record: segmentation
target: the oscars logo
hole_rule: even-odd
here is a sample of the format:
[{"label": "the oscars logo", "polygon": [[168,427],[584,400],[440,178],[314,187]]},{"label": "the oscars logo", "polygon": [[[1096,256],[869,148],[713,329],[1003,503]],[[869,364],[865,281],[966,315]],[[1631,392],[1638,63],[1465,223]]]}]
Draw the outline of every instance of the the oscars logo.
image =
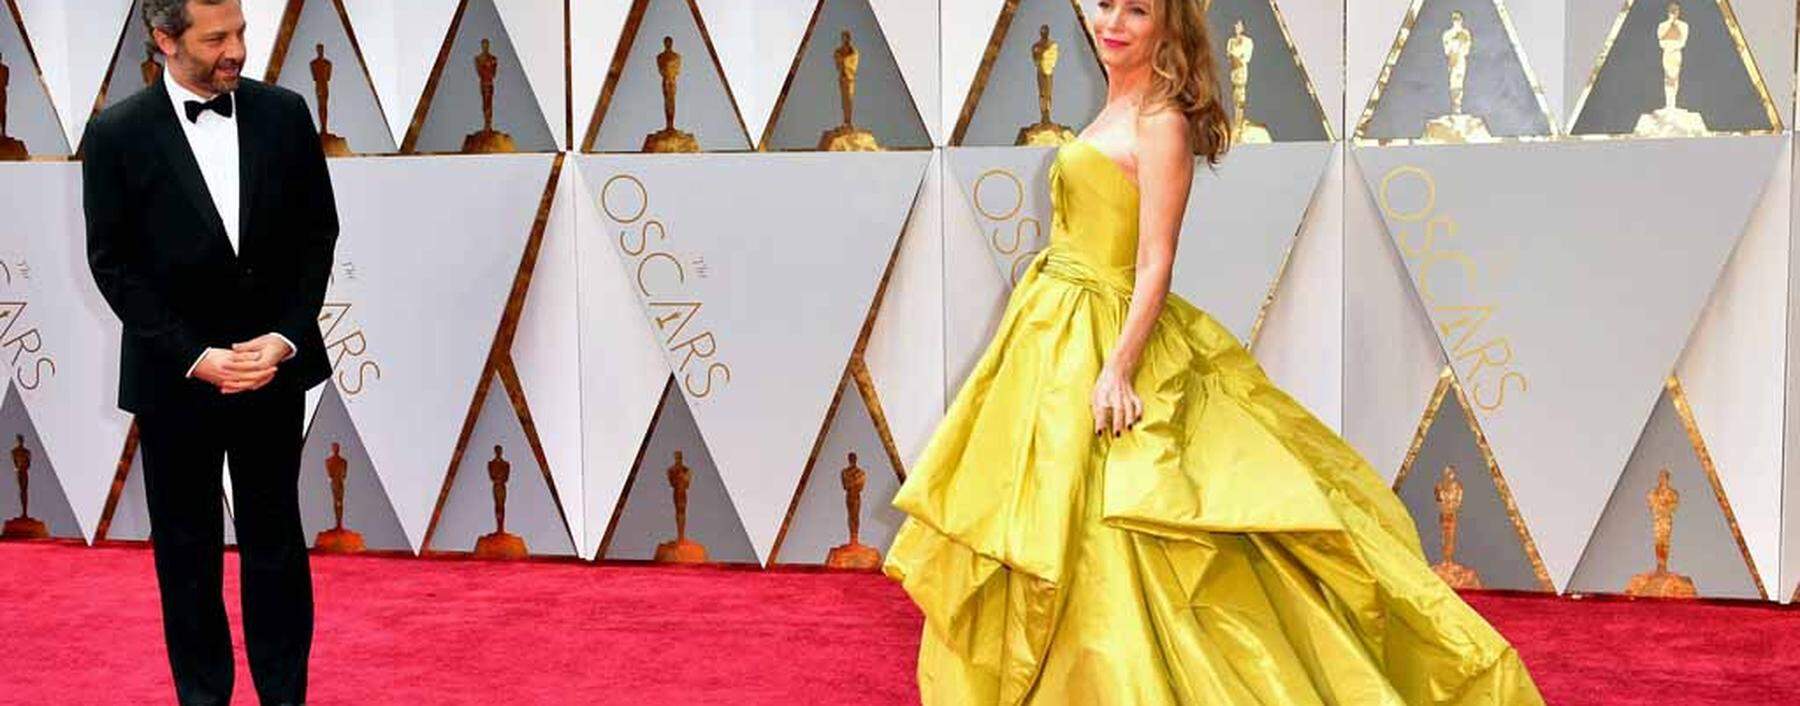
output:
[{"label": "the oscars logo", "polygon": [[642,151],[648,153],[689,153],[701,151],[694,135],[675,128],[677,82],[682,66],[682,55],[674,50],[672,37],[664,36],[663,49],[656,57],[656,63],[661,79],[665,127],[646,136],[643,143]]},{"label": "the oscars logo", "polygon": [[1696,589],[1690,578],[1668,571],[1674,515],[1680,500],[1679,494],[1671,485],[1671,473],[1666,467],[1659,471],[1658,483],[1645,496],[1652,516],[1653,530],[1653,548],[1656,564],[1654,571],[1633,576],[1626,585],[1625,594],[1636,597],[1695,597]]},{"label": "the oscars logo", "polygon": [[330,484],[335,526],[319,533],[315,540],[315,547],[319,552],[345,554],[362,552],[365,548],[363,537],[357,532],[344,527],[344,503],[348,466],[348,461],[341,454],[340,443],[332,442],[330,456],[324,461]]},{"label": "the oscars logo", "polygon": [[316,55],[309,64],[314,84],[314,89],[317,106],[321,145],[325,154],[331,157],[349,156],[353,154],[344,138],[331,133],[328,128],[329,86],[332,76],[333,64],[324,54],[324,44],[316,44]]},{"label": "the oscars logo", "polygon": [[651,195],[643,181],[626,173],[610,177],[602,187],[598,202],[603,213],[618,229],[617,247],[631,261],[637,290],[649,308],[652,322],[667,352],[681,359],[675,370],[687,395],[704,399],[726,388],[733,375],[729,364],[719,355],[720,341],[701,316],[705,303],[687,289],[690,272],[697,277],[709,276],[703,257],[691,256],[684,261],[671,246],[668,225],[650,210]]},{"label": "the oscars logo", "polygon": [[676,538],[658,545],[654,556],[656,562],[675,563],[702,563],[707,561],[707,554],[704,546],[688,538],[686,532],[688,493],[692,478],[691,470],[683,462],[682,451],[674,451],[674,464],[666,470],[667,480],[672,489],[676,526]]},{"label": "the oscars logo", "polygon": [[4,57],[0,55],[0,160],[23,160],[28,158],[28,152],[25,143],[20,140],[9,136],[7,130],[8,89],[10,82],[10,69],[4,61]]},{"label": "the oscars logo", "polygon": [[1633,134],[1648,137],[1679,137],[1704,135],[1709,131],[1701,114],[1677,106],[1684,51],[1689,35],[1688,24],[1680,18],[1681,10],[1679,3],[1670,2],[1667,8],[1667,18],[1657,26],[1657,37],[1662,56],[1664,106],[1640,116]]},{"label": "the oscars logo", "polygon": [[829,551],[826,563],[828,567],[850,569],[870,569],[878,567],[881,561],[880,551],[859,541],[861,498],[867,479],[867,473],[858,466],[857,454],[851,452],[848,456],[849,465],[841,471],[841,481],[845,492],[848,527],[848,543],[833,548]]},{"label": "the oscars logo", "polygon": [[11,451],[12,461],[15,468],[21,506],[20,516],[5,521],[3,530],[0,530],[0,536],[9,539],[39,539],[48,537],[47,525],[40,520],[31,517],[29,513],[29,471],[32,461],[32,451],[25,446],[23,435],[17,435],[15,447]]},{"label": "the oscars logo", "polygon": [[1482,584],[1475,570],[1455,562],[1459,516],[1463,498],[1463,487],[1459,480],[1454,466],[1445,466],[1439,481],[1434,485],[1434,495],[1438,508],[1442,547],[1442,559],[1431,567],[1437,575],[1453,588],[1464,589],[1481,589]]},{"label": "the oscars logo", "polygon": [[1258,144],[1272,142],[1271,135],[1267,127],[1250,119],[1248,111],[1248,91],[1250,80],[1250,65],[1255,49],[1255,42],[1246,32],[1244,21],[1240,18],[1234,22],[1233,36],[1226,41],[1226,52],[1229,63],[1229,77],[1231,82],[1234,116],[1231,132],[1233,144]]},{"label": "the oscars logo", "polygon": [[[319,321],[334,374],[333,380],[342,395],[355,396],[366,390],[371,382],[381,379],[382,367],[369,353],[368,335],[358,324],[345,324],[355,305],[347,301],[326,301],[322,306]],[[353,275],[345,279],[354,279]]]},{"label": "the oscars logo", "polygon": [[479,131],[466,136],[461,151],[466,154],[510,153],[515,151],[514,141],[510,135],[494,130],[494,87],[499,65],[498,59],[490,50],[490,40],[484,37],[481,41],[481,52],[475,56],[474,62],[479,82],[483,116],[483,128]]},{"label": "the oscars logo", "polygon": [[1461,11],[1452,11],[1450,26],[1441,36],[1443,50],[1447,61],[1451,110],[1450,114],[1431,119],[1426,124],[1422,142],[1454,144],[1489,141],[1494,139],[1482,118],[1464,113],[1465,84],[1474,43],[1473,33],[1467,28]]},{"label": "the oscars logo", "polygon": [[163,68],[160,62],[156,60],[157,48],[155,44],[146,42],[146,59],[139,64],[141,78],[145,87],[151,86],[161,77]]},{"label": "the oscars logo", "polygon": [[841,33],[840,45],[833,53],[838,76],[838,83],[843,123],[824,132],[817,148],[827,151],[881,151],[882,147],[871,132],[855,126],[853,118],[857,76],[860,60],[860,53],[852,43],[851,33],[846,30]]},{"label": "the oscars logo", "polygon": [[487,559],[514,559],[526,557],[528,553],[525,542],[521,537],[507,532],[505,528],[507,485],[510,476],[511,464],[503,458],[503,447],[495,445],[494,456],[487,464],[488,475],[492,485],[496,531],[478,538],[475,550],[475,557]]},{"label": "the oscars logo", "polygon": [[1053,79],[1060,52],[1058,44],[1050,38],[1048,25],[1040,25],[1039,38],[1032,46],[1032,60],[1035,70],[1040,118],[1037,123],[1021,128],[1015,141],[1016,146],[1057,146],[1074,140],[1077,134],[1068,127],[1054,123],[1051,118],[1053,99]]}]

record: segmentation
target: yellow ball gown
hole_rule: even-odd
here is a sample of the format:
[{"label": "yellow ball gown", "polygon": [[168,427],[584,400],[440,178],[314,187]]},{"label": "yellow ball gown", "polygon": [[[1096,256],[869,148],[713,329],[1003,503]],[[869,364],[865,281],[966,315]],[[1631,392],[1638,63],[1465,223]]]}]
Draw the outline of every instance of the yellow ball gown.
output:
[{"label": "yellow ball gown", "polygon": [[1355,450],[1276,386],[1228,330],[1183,299],[1170,294],[1141,357],[1133,386],[1144,402],[1144,417],[1122,437],[1095,436],[1089,404],[1092,386],[1123,325],[1134,280],[1138,215],[1137,189],[1118,165],[1093,145],[1077,140],[1059,148],[1050,175],[1054,215],[1051,245],[1035,258],[1010,297],[1001,323],[893,502],[908,515],[883,564],[926,616],[917,674],[923,703],[965,706],[980,704],[1542,704],[1542,699],[1514,649],[1427,567],[1412,520],[1395,495]]}]

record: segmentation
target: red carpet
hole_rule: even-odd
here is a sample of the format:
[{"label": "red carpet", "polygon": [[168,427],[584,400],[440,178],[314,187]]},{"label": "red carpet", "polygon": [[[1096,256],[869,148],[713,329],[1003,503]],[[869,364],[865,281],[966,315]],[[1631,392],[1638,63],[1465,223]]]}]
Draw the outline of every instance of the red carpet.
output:
[{"label": "red carpet", "polygon": [[[919,616],[897,587],[882,577],[802,571],[643,567],[544,562],[500,564],[471,561],[365,557],[314,557],[315,586],[319,605],[310,697],[313,704],[900,704],[917,702],[912,682]],[[1800,610],[1754,605],[1599,600],[1480,594],[1468,599],[1517,644],[1551,704],[1793,704],[1800,698]],[[150,555],[143,547],[0,542],[0,704],[104,704],[171,703]],[[238,703],[253,702],[239,644]],[[236,623],[235,579],[227,578],[228,604]],[[228,577],[235,573],[235,556],[227,555]]]}]

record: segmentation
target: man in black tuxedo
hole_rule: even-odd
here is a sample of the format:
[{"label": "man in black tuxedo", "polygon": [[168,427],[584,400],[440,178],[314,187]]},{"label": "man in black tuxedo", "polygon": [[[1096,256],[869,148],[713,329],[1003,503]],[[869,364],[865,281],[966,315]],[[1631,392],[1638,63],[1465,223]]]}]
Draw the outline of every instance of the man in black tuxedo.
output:
[{"label": "man in black tuxedo", "polygon": [[227,455],[233,482],[246,649],[257,693],[263,703],[303,703],[313,615],[310,569],[297,500],[304,392],[330,375],[318,321],[339,226],[326,163],[305,100],[290,91],[239,77],[245,56],[243,15],[238,0],[142,0],[143,18],[164,58],[163,79],[96,116],[86,130],[83,171],[88,260],[99,288],[123,325],[119,405],[137,416],[166,643],[179,699],[184,704],[225,704],[233,687],[233,655],[222,594],[221,473]]}]

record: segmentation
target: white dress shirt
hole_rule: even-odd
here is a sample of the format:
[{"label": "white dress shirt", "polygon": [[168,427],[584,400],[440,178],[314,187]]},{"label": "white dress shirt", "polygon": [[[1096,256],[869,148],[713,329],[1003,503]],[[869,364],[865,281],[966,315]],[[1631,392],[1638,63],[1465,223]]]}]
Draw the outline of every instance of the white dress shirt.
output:
[{"label": "white dress shirt", "polygon": [[[164,81],[177,121],[181,127],[197,163],[212,201],[221,220],[234,253],[239,252],[240,232],[240,156],[235,95],[230,93],[234,115],[228,118],[212,110],[202,111],[196,120],[188,120],[185,105],[187,101],[203,102],[207,101],[164,73]],[[196,359],[187,372],[189,378],[212,349],[207,349]],[[286,358],[291,358],[297,350],[291,341],[276,333],[290,348]]]}]

